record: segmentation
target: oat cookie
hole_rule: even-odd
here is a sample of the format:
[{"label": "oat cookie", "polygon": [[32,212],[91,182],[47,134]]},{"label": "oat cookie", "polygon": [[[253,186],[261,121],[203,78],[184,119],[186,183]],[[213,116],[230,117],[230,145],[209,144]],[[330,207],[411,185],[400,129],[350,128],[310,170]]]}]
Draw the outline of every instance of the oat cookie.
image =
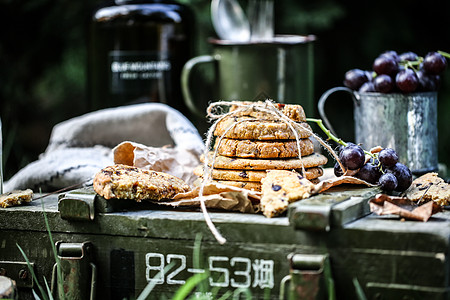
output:
[{"label": "oat cookie", "polygon": [[261,191],[261,183],[259,182],[246,182],[242,181],[222,180],[213,180],[213,182],[216,182],[222,184],[229,185],[235,187],[241,188],[254,191]]},{"label": "oat cookie", "polygon": [[[305,156],[300,160],[299,158],[285,159],[261,159],[239,158],[232,158],[220,155],[216,156],[214,163],[214,168],[222,169],[255,170],[281,169],[290,170],[296,169],[309,168],[315,167],[323,165],[327,163],[327,158],[323,155],[318,153],[315,153]],[[213,152],[209,152],[209,157],[212,158],[213,156]],[[202,156],[200,161],[204,162],[204,157]]]},{"label": "oat cookie", "polygon": [[[277,121],[264,119],[258,119],[247,117],[234,117],[230,116],[225,118],[218,122],[213,135],[234,139],[268,140],[279,140],[296,139],[295,135],[287,123],[281,121]],[[292,125],[296,131],[300,139],[311,137],[311,127],[306,123],[293,123]]]},{"label": "oat cookie", "polygon": [[[232,139],[228,139],[222,139],[218,147],[218,154],[231,157],[252,158],[287,158],[298,157],[298,146],[296,140],[268,141],[242,140]],[[309,139],[300,139],[299,142],[302,157],[314,153],[314,143]]]},{"label": "oat cookie", "polygon": [[[240,105],[232,105],[229,111],[232,112],[237,110],[241,110],[240,112],[236,112],[235,116],[250,116],[254,118],[266,118],[272,115],[265,112],[260,111],[254,108],[250,107],[253,103],[266,108],[270,107],[261,101],[256,102],[244,101],[237,101]],[[273,103],[273,106],[276,108],[287,117],[292,120],[298,122],[305,122],[306,118],[304,110],[302,106],[294,104],[289,104]],[[243,109],[242,105],[245,105],[249,105],[248,108]]]},{"label": "oat cookie", "polygon": [[33,192],[30,188],[25,190],[17,190],[5,193],[0,195],[0,207],[6,208],[7,207],[15,206],[20,205],[23,203],[27,203],[32,201],[33,196]]},{"label": "oat cookie", "polygon": [[139,202],[142,200],[153,200],[170,199],[177,194],[189,191],[190,187],[181,179],[166,173],[146,170],[131,166],[123,165],[113,165],[105,168],[95,175],[93,185],[95,191],[106,199],[116,198],[121,199],[130,199]]},{"label": "oat cookie", "polygon": [[433,201],[440,205],[450,205],[450,184],[446,183],[442,178],[438,177],[437,173],[432,172],[424,175],[414,180],[409,188],[405,192],[406,197],[411,200],[416,202],[420,200],[422,204],[429,201]]},{"label": "oat cookie", "polygon": [[[221,169],[213,169],[211,173],[212,179],[219,180],[230,180],[234,181],[255,182],[260,182],[268,173],[264,170],[243,170]],[[323,175],[323,169],[319,167],[315,167],[306,169],[304,176],[308,179],[314,179],[319,177]],[[199,166],[194,169],[194,174],[200,177],[203,177],[203,166]],[[297,173],[302,174],[300,170],[296,170]]]},{"label": "oat cookie", "polygon": [[295,171],[279,170],[270,170],[265,178],[262,179],[262,184],[261,191],[262,195],[260,205],[261,205],[261,209],[264,215],[269,218],[277,216],[283,213],[287,208],[289,204],[298,200],[310,197],[312,191],[315,185]]}]

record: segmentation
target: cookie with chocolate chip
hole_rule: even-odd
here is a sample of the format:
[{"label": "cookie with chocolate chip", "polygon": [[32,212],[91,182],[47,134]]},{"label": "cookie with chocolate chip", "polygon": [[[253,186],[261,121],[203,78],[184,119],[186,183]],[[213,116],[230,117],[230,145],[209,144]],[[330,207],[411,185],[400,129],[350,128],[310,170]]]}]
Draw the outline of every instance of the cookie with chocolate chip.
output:
[{"label": "cookie with chocolate chip", "polygon": [[429,201],[433,201],[442,206],[445,205],[450,205],[450,184],[446,183],[443,179],[439,177],[437,173],[433,172],[422,175],[413,181],[411,185],[405,192],[406,197],[411,200],[417,202],[424,203]]},{"label": "cookie with chocolate chip", "polygon": [[[234,101],[235,104],[230,107],[229,111],[234,113],[235,116],[249,116],[255,118],[268,118],[279,119],[275,114],[271,114],[266,111],[274,108],[280,113],[292,120],[298,122],[306,122],[306,116],[304,110],[302,106],[297,104],[291,104],[273,103],[273,105],[268,105],[267,103],[259,101],[258,102],[242,101]],[[265,109],[265,111],[256,108],[252,105],[257,105],[261,108]]]},{"label": "cookie with chocolate chip", "polygon": [[[281,159],[262,159],[240,158],[235,158],[218,155],[214,158],[214,168],[223,169],[254,170],[264,170],[277,169],[292,170],[306,168],[310,168],[325,165],[327,162],[327,158],[323,155],[319,153],[314,153],[301,158]],[[210,165],[213,157],[213,152],[209,152],[209,163]],[[202,156],[200,161],[204,162],[204,156]]]},{"label": "cookie with chocolate chip", "polygon": [[296,140],[257,141],[259,140],[242,140],[225,138],[217,142],[215,146],[219,154],[224,156],[246,158],[291,158],[299,156],[299,146],[301,155],[304,156],[314,153],[314,143],[309,139],[300,139],[298,144]]},{"label": "cookie with chocolate chip", "polygon": [[118,165],[109,166],[103,169],[95,175],[93,185],[95,192],[106,199],[110,199],[114,198],[121,199],[129,199],[139,202],[143,200],[153,200],[172,199],[176,194],[189,191],[190,187],[181,179],[172,175],[163,172],[159,172],[150,170],[146,170],[132,166],[117,164]]},{"label": "cookie with chocolate chip", "polygon": [[[256,182],[260,183],[262,178],[266,177],[267,173],[265,170],[242,170],[224,169],[220,169],[216,168],[211,171],[211,175],[212,179],[219,180],[243,181],[246,182]],[[314,167],[310,168],[307,168],[303,174],[301,169],[295,171],[299,174],[301,174],[308,179],[315,179],[323,175],[323,169],[320,167]],[[194,174],[200,177],[203,177],[203,166],[199,166],[194,169]]]},{"label": "cookie with chocolate chip", "polygon": [[296,201],[310,197],[311,194],[314,187],[314,184],[298,173],[294,171],[280,170],[267,170],[267,176],[261,180],[262,185],[261,190],[262,195],[260,205],[261,205],[261,209],[264,215],[269,218],[277,216],[285,212],[289,204]]},{"label": "cookie with chocolate chip", "polygon": [[287,123],[280,120],[275,120],[264,118],[238,117],[229,116],[218,122],[214,131],[214,135],[227,138],[236,139],[265,140],[285,140],[289,139],[291,140],[296,139],[296,133],[299,139],[309,138],[312,134],[311,128],[307,123],[301,122],[299,123],[295,122]]}]

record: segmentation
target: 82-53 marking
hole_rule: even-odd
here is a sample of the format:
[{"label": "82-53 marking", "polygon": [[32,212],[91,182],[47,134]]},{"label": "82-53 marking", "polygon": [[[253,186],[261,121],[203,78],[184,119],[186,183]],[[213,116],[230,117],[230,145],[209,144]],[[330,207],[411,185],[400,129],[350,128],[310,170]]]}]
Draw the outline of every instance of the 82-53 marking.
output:
[{"label": "82-53 marking", "polygon": [[[209,283],[211,287],[222,287],[243,288],[258,287],[262,289],[267,288],[273,288],[274,284],[274,277],[273,273],[274,265],[274,260],[258,259],[252,260],[246,257],[208,256]],[[187,278],[182,278],[182,273],[186,271],[193,274],[207,272],[203,269],[187,268],[187,259],[185,255],[175,254],[147,253],[145,257],[146,267],[146,278],[148,282],[152,281],[157,284],[181,285],[185,283]],[[173,262],[175,263],[175,267],[164,274],[164,267]],[[159,278],[155,275],[159,273],[163,274]]]}]

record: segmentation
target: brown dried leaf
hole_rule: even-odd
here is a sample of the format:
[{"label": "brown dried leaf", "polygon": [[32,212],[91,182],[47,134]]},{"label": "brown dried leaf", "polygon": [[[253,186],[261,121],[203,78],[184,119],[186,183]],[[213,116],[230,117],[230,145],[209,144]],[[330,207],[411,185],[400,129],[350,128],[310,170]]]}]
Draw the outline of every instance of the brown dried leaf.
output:
[{"label": "brown dried leaf", "polygon": [[428,202],[420,206],[406,198],[400,197],[389,196],[385,194],[378,194],[375,198],[369,201],[369,205],[372,212],[379,215],[398,215],[403,218],[411,220],[414,220],[426,222],[432,215],[443,210],[441,207],[433,202]]},{"label": "brown dried leaf", "polygon": [[344,176],[340,177],[335,177],[321,181],[314,188],[312,194],[316,194],[321,193],[335,186],[341,185],[344,184],[348,184],[365,185],[371,187],[375,187],[376,185],[371,184],[358,178],[351,176]]}]

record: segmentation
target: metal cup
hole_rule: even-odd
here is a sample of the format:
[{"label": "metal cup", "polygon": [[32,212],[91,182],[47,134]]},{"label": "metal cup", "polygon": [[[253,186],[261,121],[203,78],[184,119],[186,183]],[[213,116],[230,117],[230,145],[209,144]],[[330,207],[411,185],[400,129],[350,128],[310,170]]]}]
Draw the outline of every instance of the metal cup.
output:
[{"label": "metal cup", "polygon": [[336,91],[346,91],[352,95],[354,106],[354,118],[355,142],[361,144],[366,149],[378,146],[395,149],[399,156],[400,162],[406,164],[415,175],[419,175],[429,172],[438,170],[438,162],[437,147],[438,143],[437,122],[437,92],[430,92],[403,94],[359,93],[343,87],[338,87],[329,90],[323,94],[318,103],[318,110],[326,126],[333,131],[331,124],[326,116],[324,108],[327,98]]},{"label": "metal cup", "polygon": [[215,77],[212,85],[216,95],[208,96],[208,101],[227,100],[241,100],[252,101],[265,100],[269,98],[281,103],[294,103],[301,104],[308,115],[313,115],[313,44],[316,36],[278,35],[271,40],[244,42],[235,42],[223,40],[209,40],[214,49],[212,55],[204,55],[193,58],[186,63],[183,69],[181,78],[183,95],[187,106],[194,114],[203,118],[207,104],[194,97],[189,84],[191,72],[194,68],[202,64],[209,63],[215,70]]}]

